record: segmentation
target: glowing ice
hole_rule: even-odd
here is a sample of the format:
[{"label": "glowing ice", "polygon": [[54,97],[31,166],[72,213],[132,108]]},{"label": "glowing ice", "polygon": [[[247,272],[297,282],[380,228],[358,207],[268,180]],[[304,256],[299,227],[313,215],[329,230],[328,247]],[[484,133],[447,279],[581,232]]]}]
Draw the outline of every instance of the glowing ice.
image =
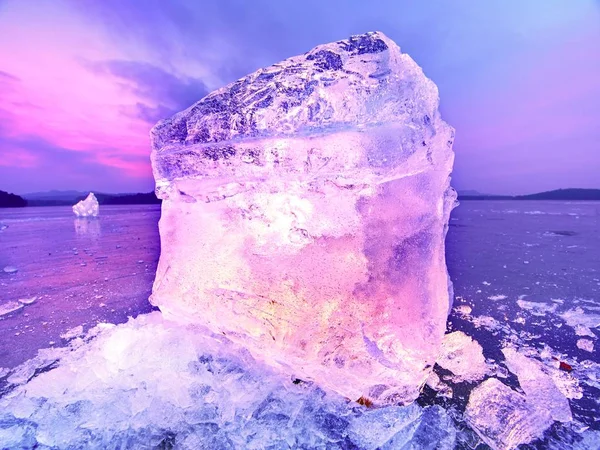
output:
[{"label": "glowing ice", "polygon": [[152,160],[157,193],[163,200],[160,227],[162,250],[151,301],[168,317],[181,321],[202,323],[249,348],[254,355],[303,379],[311,379],[354,400],[364,396],[379,404],[413,401],[425,381],[439,349],[451,300],[444,254],[444,237],[456,194],[449,184],[453,161],[453,130],[442,120],[438,111],[438,90],[410,57],[382,33],[370,33],[322,46],[249,75],[205,97],[190,108],[158,123],[152,130]]},{"label": "glowing ice", "polygon": [[79,217],[94,217],[98,216],[99,212],[99,204],[94,194],[90,192],[86,199],[79,202],[73,206],[73,212]]},{"label": "glowing ice", "polygon": [[158,311],[119,325],[100,324],[86,335],[71,342],[70,347],[42,350],[38,356],[13,371],[8,381],[17,385],[9,386],[0,399],[0,448],[105,449],[257,449],[311,448],[398,449],[454,449],[456,431],[449,416],[439,407],[420,408],[417,404],[368,409],[332,393],[326,393],[315,385],[282,375],[251,358],[247,351],[220,335],[214,335],[198,325],[185,326],[165,320]]}]

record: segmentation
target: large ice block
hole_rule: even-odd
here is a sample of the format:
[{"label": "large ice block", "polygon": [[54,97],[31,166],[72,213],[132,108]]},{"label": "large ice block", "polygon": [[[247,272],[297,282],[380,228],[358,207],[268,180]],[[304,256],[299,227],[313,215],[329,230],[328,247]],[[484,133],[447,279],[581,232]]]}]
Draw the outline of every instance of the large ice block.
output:
[{"label": "large ice block", "polygon": [[90,192],[86,199],[80,201],[72,207],[73,211],[77,217],[97,217],[99,213],[99,204],[93,192]]},{"label": "large ice block", "polygon": [[437,357],[451,300],[443,244],[456,194],[449,184],[453,161],[453,129],[443,122],[438,111],[438,90],[414,61],[382,33],[369,33],[326,45],[255,72],[211,94],[152,129],[152,162],[158,196],[163,199],[160,229],[162,250],[151,301],[172,319],[203,324],[246,346],[254,356],[299,378],[314,381],[355,401],[364,397],[377,404],[406,403],[415,399]]}]

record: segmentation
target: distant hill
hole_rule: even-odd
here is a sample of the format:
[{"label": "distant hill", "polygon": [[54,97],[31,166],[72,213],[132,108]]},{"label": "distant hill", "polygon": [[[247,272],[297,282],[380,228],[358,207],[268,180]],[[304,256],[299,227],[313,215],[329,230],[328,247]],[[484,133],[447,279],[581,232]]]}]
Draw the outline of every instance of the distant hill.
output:
[{"label": "distant hill", "polygon": [[562,189],[527,195],[520,196],[516,196],[515,199],[524,200],[600,200],[600,189],[584,189],[571,188],[567,189]]},{"label": "distant hill", "polygon": [[[148,193],[124,194],[103,194],[101,193],[95,194],[100,205],[117,205],[140,204],[160,204],[161,200],[157,198],[154,192]],[[79,200],[83,200],[86,196],[82,196]]]},{"label": "distant hill", "polygon": [[475,190],[459,190],[457,191],[459,196],[486,196],[488,195]]},{"label": "distant hill", "polygon": [[[89,192],[87,191],[49,191],[47,192],[39,192],[27,194],[25,196],[28,206],[70,206],[86,198]],[[108,194],[93,192],[101,205],[116,205],[139,204],[160,204],[161,202],[156,196],[154,192],[128,194],[130,193],[118,194]]]},{"label": "distant hill", "polygon": [[458,200],[556,200],[575,201],[596,200],[600,201],[600,189],[588,189],[571,188],[567,189],[562,189],[527,195],[512,196],[496,195],[466,195],[459,193]]},{"label": "distant hill", "polygon": [[52,190],[50,191],[29,193],[22,196],[27,200],[29,206],[63,206],[75,204],[78,198],[87,196],[87,192],[68,190],[66,191]]},{"label": "distant hill", "polygon": [[3,191],[0,191],[0,208],[24,207],[27,206],[27,201],[23,198],[21,196]]}]

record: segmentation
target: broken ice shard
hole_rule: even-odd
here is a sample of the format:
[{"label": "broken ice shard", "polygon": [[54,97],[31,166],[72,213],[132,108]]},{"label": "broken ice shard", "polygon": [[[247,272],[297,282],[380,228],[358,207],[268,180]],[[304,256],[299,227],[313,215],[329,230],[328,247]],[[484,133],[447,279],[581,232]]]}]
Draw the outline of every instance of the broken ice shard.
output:
[{"label": "broken ice shard", "polygon": [[427,378],[442,341],[451,299],[443,243],[456,194],[449,184],[453,161],[453,129],[440,118],[438,90],[414,61],[382,33],[369,33],[329,44],[255,72],[203,98],[188,109],[158,123],[151,131],[153,168],[157,193],[163,200],[160,227],[162,250],[151,301],[168,317],[182,321],[201,323],[246,346],[256,357],[304,380],[312,380],[353,400],[365,397],[377,404],[413,401]]},{"label": "broken ice shard", "polygon": [[550,414],[547,410],[527,401],[525,397],[494,378],[489,378],[471,392],[465,414],[467,421],[493,450],[510,450],[541,437],[546,429],[550,427],[553,422]]},{"label": "broken ice shard", "polygon": [[488,367],[486,363],[481,345],[461,331],[456,331],[445,335],[442,345],[441,352],[436,362],[443,368],[450,371],[454,374],[453,382],[461,382],[465,381],[472,382],[482,379],[488,373]]},{"label": "broken ice shard", "polygon": [[86,199],[79,202],[72,207],[74,213],[79,217],[94,217],[98,216],[99,212],[99,204],[94,194],[90,192]]}]

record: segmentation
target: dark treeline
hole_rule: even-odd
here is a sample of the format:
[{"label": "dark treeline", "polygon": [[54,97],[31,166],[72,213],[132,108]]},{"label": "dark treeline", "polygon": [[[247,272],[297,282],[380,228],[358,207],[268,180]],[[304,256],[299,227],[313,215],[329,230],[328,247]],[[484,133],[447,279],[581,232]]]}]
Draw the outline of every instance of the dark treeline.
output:
[{"label": "dark treeline", "polygon": [[[148,193],[124,194],[115,195],[98,193],[100,194],[95,194],[100,205],[118,205],[141,204],[160,204],[161,200],[157,198],[154,192]],[[84,196],[77,201],[85,199]]]},{"label": "dark treeline", "polygon": [[4,191],[0,191],[0,207],[5,208],[19,207],[23,207],[27,206],[27,201],[23,198],[18,195],[10,193]]},{"label": "dark treeline", "polygon": [[[80,201],[86,198],[88,193],[64,193],[58,192],[54,194],[52,192],[47,194],[43,193],[39,193],[26,199],[27,206],[71,206]],[[116,194],[94,193],[100,205],[120,205],[143,204],[160,204],[161,200],[157,198],[154,192],[147,193],[125,194]]]},{"label": "dark treeline", "polygon": [[600,200],[600,189],[586,189],[571,188],[567,189],[562,189],[527,195],[514,196],[494,195],[459,195],[459,200],[558,200],[571,201]]}]

